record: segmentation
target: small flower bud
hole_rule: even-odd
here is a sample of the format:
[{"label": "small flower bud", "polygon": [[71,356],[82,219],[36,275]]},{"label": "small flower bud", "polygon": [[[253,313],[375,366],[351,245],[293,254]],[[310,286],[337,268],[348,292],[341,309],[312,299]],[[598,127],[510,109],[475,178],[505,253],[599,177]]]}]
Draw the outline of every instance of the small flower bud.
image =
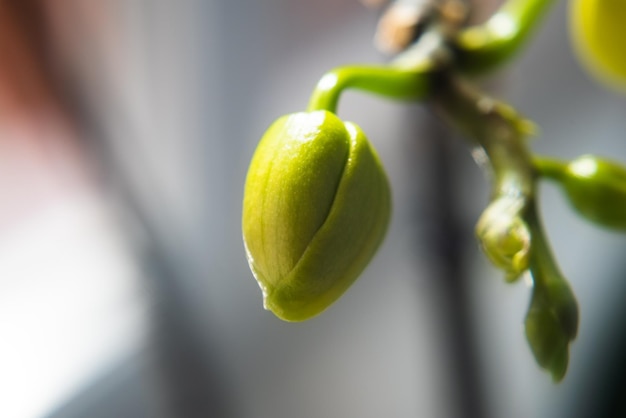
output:
[{"label": "small flower bud", "polygon": [[[539,365],[550,372],[554,381],[561,381],[567,370],[569,355],[569,343],[576,338],[578,326],[578,306],[569,285],[562,278],[540,279],[535,278],[536,282],[531,302],[525,322],[526,336],[534,356]],[[538,274],[534,270],[533,275]]]},{"label": "small flower bud", "polygon": [[530,247],[531,239],[529,230],[520,213],[523,207],[522,198],[505,195],[498,198],[491,202],[480,218],[476,226],[476,234],[484,252],[493,264],[505,272],[507,281],[515,281],[523,272],[528,269],[530,257]]},{"label": "small flower bud", "polygon": [[626,2],[622,0],[572,0],[571,5],[571,25],[573,41],[580,56],[589,69],[602,80],[622,89],[626,86],[626,49],[624,45],[624,39],[626,39],[626,27],[624,23],[626,19]]},{"label": "small flower bud", "polygon": [[607,227],[618,229],[626,229],[626,169],[619,164],[592,156],[582,156],[570,162],[556,180],[560,181],[571,203],[577,211],[590,220]]},{"label": "small flower bud", "polygon": [[263,292],[264,306],[282,319],[289,321],[301,321],[318,314],[343,294],[364,269],[381,243],[387,228],[390,214],[390,191],[388,181],[378,156],[360,129],[352,123],[342,121],[332,113],[325,111],[315,111],[284,116],[277,120],[268,130],[260,142],[252,160],[245,185],[242,226],[249,265]]}]

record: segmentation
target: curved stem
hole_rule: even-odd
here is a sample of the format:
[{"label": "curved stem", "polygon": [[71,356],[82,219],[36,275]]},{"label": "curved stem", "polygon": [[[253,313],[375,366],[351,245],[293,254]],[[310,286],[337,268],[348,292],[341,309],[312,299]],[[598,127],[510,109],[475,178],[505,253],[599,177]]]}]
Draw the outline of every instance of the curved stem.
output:
[{"label": "curved stem", "polygon": [[433,66],[426,59],[423,64],[409,69],[380,66],[354,66],[337,68],[325,74],[318,83],[309,102],[308,111],[325,110],[335,113],[341,93],[348,88],[358,89],[382,95],[393,99],[410,100],[423,100],[429,95],[432,85]]},{"label": "curved stem", "polygon": [[462,72],[473,74],[485,73],[498,67],[518,52],[536,28],[540,20],[554,0],[508,0],[485,24],[468,28],[460,33],[455,42],[455,46],[458,56],[458,69]]}]

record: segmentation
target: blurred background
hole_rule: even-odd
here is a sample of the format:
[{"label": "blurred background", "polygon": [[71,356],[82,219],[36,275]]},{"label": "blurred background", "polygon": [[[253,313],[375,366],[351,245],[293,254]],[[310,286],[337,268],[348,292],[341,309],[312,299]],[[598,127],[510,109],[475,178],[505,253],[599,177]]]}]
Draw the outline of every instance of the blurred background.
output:
[{"label": "blurred background", "polygon": [[[242,190],[248,163],[263,131],[280,115],[304,109],[314,85],[326,70],[349,63],[378,63],[387,60],[371,44],[380,13],[354,0],[151,0],[91,2],[76,0],[0,0],[0,416],[8,418],[233,417],[241,418],[494,417],[626,417],[626,323],[625,236],[595,228],[572,214],[556,188],[546,185],[541,194],[543,214],[557,259],[578,296],[582,316],[579,335],[571,350],[570,369],[563,383],[556,385],[535,365],[521,327],[530,297],[526,284],[507,285],[479,252],[472,228],[487,201],[489,188],[464,142],[455,137],[422,105],[398,103],[348,92],[339,106],[342,118],[359,123],[377,148],[388,171],[394,194],[393,218],[385,243],[363,275],[340,301],[318,317],[301,324],[284,323],[262,309],[261,293],[246,264],[240,226]],[[626,162],[626,100],[589,80],[572,54],[567,32],[567,1],[559,1],[524,54],[486,87],[538,123],[542,131],[532,145],[536,151],[566,159],[592,152]],[[487,15],[499,2],[476,1],[480,14]]]}]

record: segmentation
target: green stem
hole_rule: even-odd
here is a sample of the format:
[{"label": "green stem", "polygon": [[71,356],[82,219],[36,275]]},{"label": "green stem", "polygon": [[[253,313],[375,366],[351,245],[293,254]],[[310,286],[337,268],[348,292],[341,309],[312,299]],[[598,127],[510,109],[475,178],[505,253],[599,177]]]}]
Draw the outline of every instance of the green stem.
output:
[{"label": "green stem", "polygon": [[[561,381],[567,369],[569,344],[576,336],[578,325],[578,306],[570,287],[558,268],[541,224],[537,208],[537,183],[538,173],[525,140],[526,124],[512,109],[481,94],[454,75],[449,75],[442,83],[434,98],[435,106],[454,124],[471,137],[487,153],[494,177],[492,202],[477,225],[477,232],[483,248],[494,264],[505,271],[508,281],[512,281],[526,268],[530,269],[534,282],[533,296],[526,322],[526,334],[538,363],[549,370],[556,381]],[[539,168],[545,168],[549,174],[558,169],[558,163],[548,159],[539,159]],[[530,250],[529,261],[525,249],[527,244]],[[497,206],[503,200],[506,206]],[[511,257],[511,247],[516,253]]]},{"label": "green stem", "polygon": [[458,69],[462,72],[472,74],[486,73],[500,66],[519,51],[536,28],[540,20],[555,0],[508,0],[485,24],[468,28],[461,32],[454,42],[458,55]]},{"label": "green stem", "polygon": [[547,157],[536,157],[533,159],[533,163],[538,174],[543,177],[554,180],[558,180],[562,178],[565,169],[567,164],[559,160],[554,159]]},{"label": "green stem", "polygon": [[563,281],[563,276],[555,260],[550,246],[545,235],[538,212],[535,199],[529,206],[525,218],[531,233],[531,248],[532,248],[530,269],[533,276],[535,286],[540,287],[548,285],[550,282]]},{"label": "green stem", "polygon": [[423,100],[430,94],[432,84],[433,66],[425,59],[423,64],[409,69],[380,66],[361,66],[341,67],[330,71],[321,78],[314,91],[309,102],[308,111],[325,110],[335,113],[341,93],[348,88],[358,89],[382,95],[393,99],[410,100]]},{"label": "green stem", "polygon": [[483,94],[459,78],[451,75],[441,86],[434,98],[435,107],[457,127],[474,140],[476,145],[480,146],[488,156],[494,177],[494,195],[513,194],[519,194],[522,199],[529,200],[534,197],[534,180],[536,175],[525,139],[529,131],[529,122],[525,120],[511,108]]},{"label": "green stem", "polygon": [[542,228],[536,208],[536,179],[538,174],[556,176],[563,163],[547,158],[538,158],[533,160],[524,138],[523,119],[507,106],[497,102],[477,91],[457,77],[451,76],[435,97],[435,103],[438,109],[458,127],[475,140],[486,151],[494,176],[494,198],[505,195],[522,198],[524,208],[520,211],[528,225],[531,236],[531,269],[542,272],[538,281],[563,279],[554,260],[548,243]]}]

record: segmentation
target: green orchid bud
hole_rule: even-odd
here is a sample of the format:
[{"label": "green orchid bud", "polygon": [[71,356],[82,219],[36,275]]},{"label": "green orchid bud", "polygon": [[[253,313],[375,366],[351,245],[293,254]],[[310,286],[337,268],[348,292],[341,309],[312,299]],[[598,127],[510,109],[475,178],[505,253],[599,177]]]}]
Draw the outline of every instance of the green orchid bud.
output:
[{"label": "green orchid bud", "polygon": [[480,217],[475,230],[483,251],[494,265],[505,272],[505,279],[509,282],[515,281],[522,273],[528,269],[530,257],[530,247],[531,239],[529,230],[520,213],[524,207],[523,200],[519,197],[505,195],[494,199]]},{"label": "green orchid bud", "polygon": [[[554,381],[560,381],[565,375],[568,365],[570,342],[575,339],[578,327],[578,307],[574,296],[567,282],[562,279],[544,281],[535,279],[536,282],[529,310],[525,322],[526,336],[534,356],[538,364],[550,372]],[[538,274],[534,270],[533,275]]]},{"label": "green orchid bud", "polygon": [[626,229],[626,169],[620,164],[589,155],[577,158],[558,170],[552,170],[549,176],[560,183],[571,203],[578,212],[590,220],[606,227],[618,229]]},{"label": "green orchid bud", "polygon": [[626,49],[624,43],[626,32],[624,24],[626,17],[626,2],[622,0],[574,0],[570,2],[571,18],[571,33],[578,54],[588,69],[601,80],[622,90],[626,89]]},{"label": "green orchid bud", "polygon": [[268,130],[260,142],[252,160],[246,181],[243,205],[243,234],[249,265],[263,292],[265,308],[287,321],[302,321],[318,314],[343,294],[365,268],[382,241],[388,225],[390,214],[390,190],[387,178],[377,154],[359,127],[349,122],[345,123],[332,113],[321,110],[282,116]]}]

